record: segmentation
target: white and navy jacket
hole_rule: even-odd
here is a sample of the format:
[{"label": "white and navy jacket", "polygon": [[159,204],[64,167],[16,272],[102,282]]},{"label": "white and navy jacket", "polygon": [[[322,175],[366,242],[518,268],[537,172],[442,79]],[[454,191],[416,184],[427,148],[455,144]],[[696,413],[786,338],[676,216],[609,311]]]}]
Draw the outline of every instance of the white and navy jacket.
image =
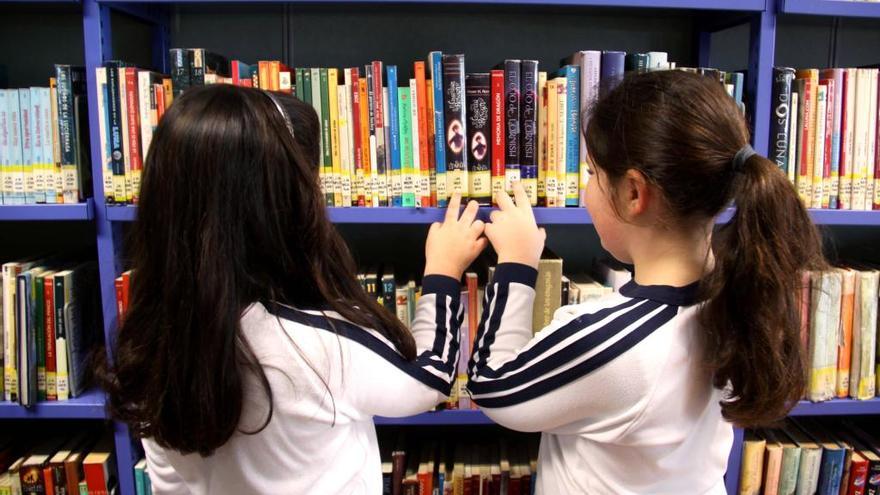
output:
[{"label": "white and navy jacket", "polygon": [[723,479],[733,437],[732,426],[722,419],[719,403],[724,394],[713,387],[711,374],[703,364],[696,318],[696,284],[684,287],[624,285],[617,294],[583,304],[562,307],[555,313],[553,323],[533,336],[532,315],[537,271],[520,264],[499,264],[485,293],[484,308],[469,367],[469,390],[474,401],[495,421],[514,430],[543,432],[538,465],[538,492],[545,495],[568,494],[725,494]]},{"label": "white and navy jacket", "polygon": [[[462,319],[459,282],[448,277],[425,276],[412,327],[418,354],[416,361],[406,361],[389,341],[377,332],[353,324],[332,313],[277,306],[271,309],[259,303],[251,306],[242,317],[241,328],[271,385],[273,410],[271,421],[258,434],[237,433],[210,457],[165,450],[148,439],[144,443],[154,493],[233,494],[381,494],[381,466],[373,416],[405,416],[424,412],[446,398],[450,391],[459,352],[458,334]],[[263,425],[270,405],[255,375],[247,373],[240,431],[254,431]]]}]

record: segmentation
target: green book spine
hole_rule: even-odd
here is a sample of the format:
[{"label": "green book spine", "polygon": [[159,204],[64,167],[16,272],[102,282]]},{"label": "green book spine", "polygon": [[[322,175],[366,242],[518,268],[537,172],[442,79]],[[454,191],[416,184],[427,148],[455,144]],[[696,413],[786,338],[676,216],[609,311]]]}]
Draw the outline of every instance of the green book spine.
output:
[{"label": "green book spine", "polygon": [[[321,107],[322,149],[323,169],[325,177],[329,178],[333,175],[332,155],[331,140],[329,94],[329,80],[327,68],[320,68],[320,83]],[[326,206],[333,206],[334,202],[334,196],[332,184],[329,180],[325,192]]]},{"label": "green book spine", "polygon": [[295,96],[302,101],[305,101],[304,96],[304,70],[301,68],[296,68],[295,71]]},{"label": "green book spine", "polygon": [[409,86],[404,87],[398,87],[398,103],[401,166],[402,178],[402,188],[401,203],[402,207],[415,207],[415,185],[412,144],[411,95]]},{"label": "green book spine", "polygon": [[312,104],[312,94],[311,73],[310,69],[303,69],[302,77],[303,79],[303,88],[302,99],[305,103]]},{"label": "green book spine", "polygon": [[37,385],[38,401],[45,401],[47,398],[46,373],[45,336],[45,325],[44,321],[45,317],[44,302],[44,276],[39,276],[33,278],[35,285],[33,286],[34,302],[34,322],[37,352]]}]

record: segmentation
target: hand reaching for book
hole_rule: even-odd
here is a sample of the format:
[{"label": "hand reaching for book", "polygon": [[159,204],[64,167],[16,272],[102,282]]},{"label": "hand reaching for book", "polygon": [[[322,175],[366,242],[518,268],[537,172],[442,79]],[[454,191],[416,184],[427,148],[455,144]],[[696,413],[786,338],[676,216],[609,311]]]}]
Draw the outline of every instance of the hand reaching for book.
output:
[{"label": "hand reaching for book", "polygon": [[479,204],[475,201],[470,201],[459,217],[461,198],[460,193],[456,193],[451,197],[443,223],[436,222],[431,225],[426,242],[426,258],[425,275],[445,275],[459,280],[467,268],[488,244],[487,238],[483,237],[484,222],[476,219]]},{"label": "hand reaching for book", "polygon": [[496,199],[499,209],[492,212],[490,216],[491,222],[485,225],[485,234],[498,255],[498,263],[519,263],[537,268],[546,238],[546,230],[537,227],[528,197],[521,182],[515,182],[513,187],[515,203],[505,191],[500,191]]}]

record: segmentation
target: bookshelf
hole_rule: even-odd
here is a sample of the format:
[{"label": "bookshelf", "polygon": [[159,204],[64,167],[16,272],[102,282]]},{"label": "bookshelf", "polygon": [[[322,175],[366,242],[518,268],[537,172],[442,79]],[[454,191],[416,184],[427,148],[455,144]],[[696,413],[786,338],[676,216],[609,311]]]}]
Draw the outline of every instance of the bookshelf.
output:
[{"label": "bookshelf", "polygon": [[[694,19],[693,62],[708,66],[713,32],[744,24],[748,31],[748,76],[746,84],[749,113],[752,117],[755,149],[766,155],[771,91],[771,70],[774,64],[777,15],[792,14],[833,17],[880,18],[880,4],[829,0],[656,0],[433,0],[314,0],[295,2],[269,0],[261,3],[290,3],[294,5],[368,4],[381,12],[384,5],[404,4],[433,5],[478,4],[486,9],[501,9],[511,6],[537,7],[547,5],[584,12],[614,10],[627,15],[648,15],[656,11],[671,11]],[[149,46],[154,67],[163,69],[166,52],[171,45],[170,10],[184,3],[188,9],[208,14],[216,4],[249,5],[245,0],[216,0],[209,2],[198,0],[118,1],[88,0],[31,0],[11,2],[0,0],[0,4],[33,4],[30,8],[50,10],[60,6],[81,8],[83,53],[88,76],[88,95],[95,94],[94,69],[104,61],[121,56],[114,53],[112,13],[122,13],[150,25]],[[103,198],[100,170],[93,170],[94,199],[82,204],[52,205],[0,206],[0,221],[14,230],[16,222],[51,221],[94,222],[100,274],[105,341],[110,342],[116,327],[114,278],[121,272],[121,239],[125,224],[136,219],[137,207],[106,205]],[[67,402],[40,403],[31,409],[0,401],[0,419],[10,420],[23,419],[106,419],[104,392],[93,390]],[[330,220],[353,228],[381,224],[426,224],[443,219],[443,211],[435,208],[414,209],[392,208],[329,208]],[[479,410],[457,410],[425,413],[405,418],[375,418],[376,425],[420,427],[494,424]],[[800,402],[791,413],[797,416],[880,415],[880,399],[865,401],[835,400],[818,404]],[[133,468],[135,449],[126,426],[114,422],[114,430],[121,495],[134,495]],[[809,213],[817,225],[880,228],[880,212],[814,210]],[[538,222],[547,225],[592,225],[591,219],[584,208],[537,208],[535,214]],[[736,430],[728,468],[727,487],[729,493],[737,493],[743,430]],[[100,163],[97,108],[94,99],[89,98],[89,113],[92,163]],[[718,221],[727,222],[733,210],[727,210]],[[483,208],[481,218],[488,218],[489,208]]]}]

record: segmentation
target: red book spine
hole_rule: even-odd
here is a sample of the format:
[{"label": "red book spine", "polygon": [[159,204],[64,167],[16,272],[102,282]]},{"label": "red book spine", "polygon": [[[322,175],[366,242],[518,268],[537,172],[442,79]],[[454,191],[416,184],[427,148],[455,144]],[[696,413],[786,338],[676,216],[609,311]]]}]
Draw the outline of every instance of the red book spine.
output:
[{"label": "red book spine", "polygon": [[54,487],[53,468],[48,466],[43,469],[43,478],[45,485],[45,495],[54,495]]},{"label": "red book spine", "polygon": [[88,489],[89,495],[108,495],[107,482],[104,470],[105,464],[101,463],[84,463],[83,467],[84,469],[85,479]]},{"label": "red book spine", "polygon": [[505,168],[504,95],[504,70],[491,70],[490,75],[491,93],[491,118],[492,140],[491,165],[492,187],[492,203],[496,204],[495,197],[498,192],[504,189]]},{"label": "red book spine", "polygon": [[352,123],[354,146],[355,178],[353,176],[353,192],[352,196],[353,202],[356,202],[356,206],[364,207],[366,202],[365,195],[365,190],[363,180],[363,150],[361,137],[360,83],[358,68],[351,68],[352,112]]},{"label": "red book spine", "polygon": [[129,67],[125,69],[125,78],[127,113],[127,118],[129,142],[129,151],[133,182],[132,202],[137,204],[139,196],[139,179],[143,166],[141,154],[140,137],[140,127],[137,72],[136,68]]},{"label": "red book spine", "polygon": [[54,292],[54,277],[45,277],[44,282],[44,309],[45,331],[45,362],[47,378],[47,400],[57,400],[57,390],[55,384],[56,363],[55,348],[55,315]]},{"label": "red book spine", "polygon": [[240,76],[239,65],[242,63],[238,60],[233,60],[231,64],[231,74],[232,84],[237,86],[240,85]]},{"label": "red book spine", "polygon": [[[417,103],[419,138],[419,155],[421,175],[421,180],[423,181],[430,177],[430,167],[428,153],[427,118],[425,83],[426,85],[425,64],[422,60],[414,62],[414,71],[416,82]],[[422,206],[431,206],[430,188],[421,187],[420,190],[428,195],[422,194],[421,199]]]},{"label": "red book spine", "polygon": [[847,488],[846,495],[864,495],[864,490],[866,485],[868,472],[868,462],[863,459],[858,462],[853,462],[850,469],[849,483]]},{"label": "red book spine", "polygon": [[121,276],[116,278],[114,283],[116,296],[117,323],[117,327],[121,326],[124,314],[123,289],[123,279]]},{"label": "red book spine", "polygon": [[126,314],[129,307],[130,287],[130,273],[131,272],[127,271],[122,274],[122,290],[123,312],[123,316]]},{"label": "red book spine", "polygon": [[[825,79],[819,82],[827,87],[826,94],[826,116],[817,116],[825,119],[824,153],[823,184],[827,184],[830,190],[831,177],[832,173],[831,166],[833,122],[834,106],[835,105],[834,94],[835,88],[833,79]],[[829,208],[830,194],[822,193],[822,208]]]}]

